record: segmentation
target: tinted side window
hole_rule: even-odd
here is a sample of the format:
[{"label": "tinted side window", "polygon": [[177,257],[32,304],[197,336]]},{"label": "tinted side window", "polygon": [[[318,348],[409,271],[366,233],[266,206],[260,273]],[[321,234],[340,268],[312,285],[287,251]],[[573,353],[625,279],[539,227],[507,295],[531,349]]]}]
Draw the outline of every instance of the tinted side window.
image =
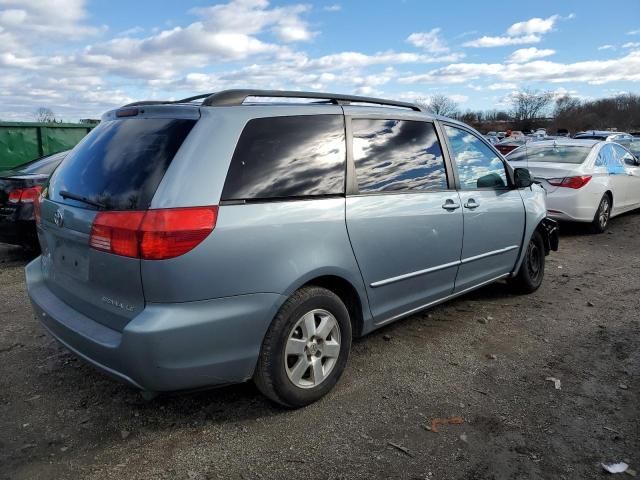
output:
[{"label": "tinted side window", "polygon": [[450,126],[445,126],[445,130],[453,151],[453,155],[458,168],[461,189],[494,188],[506,188],[508,184],[505,167],[502,161],[490,148],[474,135],[464,130]]},{"label": "tinted side window", "polygon": [[353,153],[359,189],[360,192],[444,190],[448,188],[445,166],[440,145],[433,124],[427,122],[391,120],[352,119]]},{"label": "tinted side window", "polygon": [[241,135],[230,165],[222,195],[222,200],[240,200],[318,196],[344,193],[344,185],[346,158],[344,119],[342,115],[313,115],[260,118],[249,121]]}]

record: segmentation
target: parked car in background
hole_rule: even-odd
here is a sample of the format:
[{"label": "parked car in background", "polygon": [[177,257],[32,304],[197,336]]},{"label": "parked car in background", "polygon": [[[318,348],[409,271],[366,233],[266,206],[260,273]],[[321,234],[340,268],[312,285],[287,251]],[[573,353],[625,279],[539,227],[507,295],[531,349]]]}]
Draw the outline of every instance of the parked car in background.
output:
[{"label": "parked car in background", "polygon": [[597,233],[604,232],[610,218],[620,214],[640,207],[640,163],[629,151],[619,144],[605,141],[569,139],[535,142],[519,148],[507,155],[507,160],[515,166],[528,168],[536,180],[540,182],[547,192],[547,212],[550,217],[561,220],[590,223],[593,231]]},{"label": "parked car in background", "polygon": [[512,139],[511,137],[507,137],[500,142],[494,145],[497,150],[504,155],[505,155],[528,142],[528,138],[524,136],[516,139]]},{"label": "parked car in background", "polygon": [[485,137],[486,140],[493,145],[494,145],[500,142],[500,139],[495,135],[490,135],[489,134],[485,135]]},{"label": "parked car in background", "polygon": [[[288,407],[300,407],[319,399],[333,388],[347,364],[352,338],[502,278],[520,293],[535,292],[544,278],[545,255],[558,247],[557,223],[546,218],[545,191],[532,182],[527,169],[512,169],[478,132],[457,121],[431,115],[412,104],[373,98],[303,92],[230,90],[172,102],[138,102],[104,114],[101,124],[68,155],[41,195],[39,233],[43,254],[26,267],[27,288],[38,319],[60,343],[102,370],[150,393],[241,382],[252,378],[265,396]],[[246,103],[247,97],[320,99],[323,103]]]},{"label": "parked car in background", "polygon": [[599,131],[595,131],[581,132],[577,133],[574,137],[576,139],[586,139],[615,142],[627,147],[633,140],[633,136],[627,133],[621,132]]},{"label": "parked car in background", "polygon": [[9,171],[0,172],[0,242],[23,246],[30,249],[39,250],[39,246],[36,231],[34,212],[34,203],[42,188],[48,180],[50,175],[68,153],[68,151],[58,153],[40,158]]}]

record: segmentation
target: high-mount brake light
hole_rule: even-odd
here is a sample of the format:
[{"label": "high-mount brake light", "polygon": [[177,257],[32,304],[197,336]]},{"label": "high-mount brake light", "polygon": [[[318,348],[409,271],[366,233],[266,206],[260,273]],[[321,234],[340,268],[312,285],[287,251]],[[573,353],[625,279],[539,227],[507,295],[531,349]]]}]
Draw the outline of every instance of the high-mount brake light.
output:
[{"label": "high-mount brake light", "polygon": [[99,212],[94,220],[89,241],[91,248],[123,256],[151,260],[163,260],[177,257],[190,251],[203,241],[215,228],[218,212],[218,206],[207,206],[139,211],[115,211]]},{"label": "high-mount brake light", "polygon": [[129,117],[136,116],[140,113],[138,108],[127,108],[125,109],[121,109],[116,112],[116,117]]}]

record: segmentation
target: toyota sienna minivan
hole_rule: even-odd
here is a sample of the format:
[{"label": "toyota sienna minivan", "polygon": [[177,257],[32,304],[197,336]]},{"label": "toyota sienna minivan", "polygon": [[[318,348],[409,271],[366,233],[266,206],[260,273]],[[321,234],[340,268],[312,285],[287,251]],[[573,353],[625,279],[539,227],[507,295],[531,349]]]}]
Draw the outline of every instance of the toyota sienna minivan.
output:
[{"label": "toyota sienna minivan", "polygon": [[35,205],[42,254],[26,267],[28,292],[38,319],[56,340],[95,367],[142,390],[146,395],[242,382],[251,379],[269,399],[294,409],[319,399],[333,388],[347,365],[352,338],[502,278],[520,292],[534,292],[543,280],[546,254],[558,248],[557,224],[545,218],[545,194],[524,169],[512,169],[480,134],[462,123],[426,113],[413,104],[363,97],[304,92],[231,90],[170,102],[139,102],[105,113],[100,124],[72,150],[53,174]]}]

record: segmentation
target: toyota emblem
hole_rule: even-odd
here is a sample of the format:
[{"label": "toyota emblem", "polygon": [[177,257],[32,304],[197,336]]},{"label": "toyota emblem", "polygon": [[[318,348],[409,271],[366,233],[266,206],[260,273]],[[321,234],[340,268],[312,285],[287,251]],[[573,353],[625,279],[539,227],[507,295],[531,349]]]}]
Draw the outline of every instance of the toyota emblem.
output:
[{"label": "toyota emblem", "polygon": [[55,213],[53,218],[54,222],[58,227],[62,227],[63,226],[64,218],[64,212],[62,209],[58,209]]}]

